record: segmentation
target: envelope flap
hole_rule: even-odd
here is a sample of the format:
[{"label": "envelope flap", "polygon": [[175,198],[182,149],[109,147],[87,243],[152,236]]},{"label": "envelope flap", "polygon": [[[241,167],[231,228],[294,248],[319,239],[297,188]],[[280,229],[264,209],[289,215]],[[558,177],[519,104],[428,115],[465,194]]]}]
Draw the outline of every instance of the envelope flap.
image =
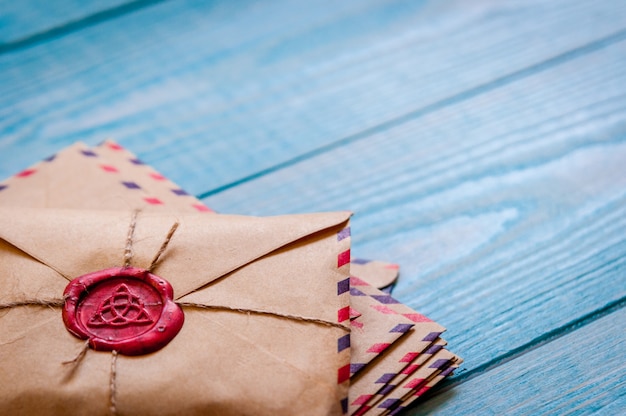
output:
[{"label": "envelope flap", "polygon": [[[347,212],[324,213],[282,216],[264,218],[227,215],[201,215],[177,216],[170,214],[138,214],[132,246],[132,266],[147,268],[156,254],[172,224],[177,221],[181,224],[155,271],[172,284],[177,298],[189,293],[262,256],[306,236],[339,224],[347,220],[351,214]],[[94,271],[122,265],[132,213],[128,212],[8,208],[0,208],[0,238],[11,244],[70,279]]]}]

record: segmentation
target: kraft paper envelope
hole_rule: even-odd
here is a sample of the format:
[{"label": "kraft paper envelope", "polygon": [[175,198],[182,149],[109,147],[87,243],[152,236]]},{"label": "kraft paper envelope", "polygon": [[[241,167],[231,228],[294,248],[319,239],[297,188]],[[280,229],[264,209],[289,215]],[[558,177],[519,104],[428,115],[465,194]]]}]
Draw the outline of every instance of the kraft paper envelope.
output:
[{"label": "kraft paper envelope", "polygon": [[351,348],[351,367],[350,369],[351,377],[363,369],[374,359],[391,345],[413,328],[413,322],[403,316],[395,315],[383,314],[371,308],[370,301],[367,296],[359,292],[356,295],[353,287],[350,291],[351,295],[350,300],[352,307],[359,311],[364,311],[361,316],[352,321]]},{"label": "kraft paper envelope", "polygon": [[397,386],[378,403],[369,413],[375,415],[398,413],[397,407],[401,406],[406,407],[427,390],[429,384],[432,386],[444,377],[437,377],[453,365],[457,359],[453,354],[443,348],[436,354],[430,357],[415,373],[411,375],[410,380],[402,383]]},{"label": "kraft paper envelope", "polygon": [[[400,343],[394,344],[388,353],[367,372],[361,374],[358,378],[351,380],[350,396],[357,398],[350,401],[349,413],[356,415],[363,414],[387,397],[393,389],[422,367],[431,357],[437,355],[446,344],[445,340],[438,338],[434,341],[423,351],[419,351],[422,347],[418,340],[408,337]],[[381,370],[388,371],[381,375]]]},{"label": "kraft paper envelope", "polygon": [[0,205],[20,207],[72,208],[106,210],[125,210],[140,209],[145,212],[208,213],[208,209],[194,198],[144,165],[137,165],[137,159],[129,159],[126,164],[112,164],[109,159],[100,155],[101,150],[91,149],[82,143],[76,143],[53,156],[9,178],[0,184]]},{"label": "kraft paper envelope", "polygon": [[58,302],[69,279],[99,270],[123,265],[132,212],[1,207],[0,212],[0,301],[3,305],[0,322],[0,377],[6,381],[0,388],[0,414],[118,414],[122,415],[165,414],[274,415],[286,414],[339,415],[345,411],[349,372],[349,348],[340,342],[348,333],[348,291],[343,289],[350,270],[347,258],[349,239],[341,237],[351,214],[343,212],[261,218],[224,215],[184,215],[141,213],[137,216],[132,248],[131,266],[147,268],[176,220],[180,225],[153,271],[173,285],[175,301],[182,305],[186,319],[179,334],[161,349],[148,355],[128,356],[90,349],[74,366],[63,365],[79,354],[85,342],[66,331],[58,307],[27,304],[34,299],[44,304]]},{"label": "kraft paper envelope", "polygon": [[[409,331],[401,338],[389,346],[385,352],[369,365],[365,366],[363,370],[355,375],[351,382],[349,401],[349,414],[364,414],[379,397],[384,397],[388,392],[386,384],[393,378],[398,377],[412,369],[416,362],[439,351],[428,347],[434,342],[437,342],[445,328],[394,299],[394,298],[370,285],[353,275],[351,279],[351,286],[352,302],[356,299],[371,299],[370,308],[380,314],[392,317],[402,317],[411,323]],[[355,360],[351,359],[351,366],[355,366]],[[358,293],[361,297],[354,297]]]},{"label": "kraft paper envelope", "polygon": [[404,399],[393,411],[389,412],[389,415],[397,415],[401,413],[415,401],[438,383],[451,374],[459,367],[458,361],[447,366],[441,372],[437,372],[429,377],[424,384],[423,384],[417,389],[411,390],[409,397]]},{"label": "kraft paper envelope", "polygon": [[[58,154],[14,176],[0,185],[0,204],[18,206],[67,207],[98,209],[123,209],[139,208],[144,212],[207,213],[212,211],[195,198],[149,166],[144,164],[133,154],[112,141],[107,141],[93,149],[78,143],[62,151]],[[352,337],[345,335],[338,340],[338,348],[345,352],[350,344],[352,351],[351,373],[362,367],[392,342],[398,353],[407,349],[399,362],[386,353],[383,361],[366,368],[370,379],[377,370],[386,377],[402,370],[398,365],[405,361],[407,355],[415,354],[416,341],[411,341],[412,347],[403,346],[419,335],[412,330],[404,338],[403,345],[397,345],[398,341],[385,341],[385,333],[391,328],[391,334],[409,330],[410,322],[402,322],[405,316],[422,325],[423,318],[408,308],[395,310],[377,304],[385,301],[387,295],[370,288],[373,298],[350,294],[355,307],[361,299],[371,301],[359,307],[367,313],[359,320],[360,311],[350,308],[353,330]],[[368,260],[351,259],[352,273],[380,287],[393,283],[398,273],[398,265]],[[362,403],[359,414],[376,402],[375,397],[383,397],[390,386],[386,386],[375,396],[371,395],[382,385],[377,380],[369,394],[363,377],[357,377],[356,385],[350,388],[350,396],[359,398],[350,404],[350,414]],[[386,314],[393,312],[396,316],[397,323],[380,333],[386,324],[381,313]],[[405,375],[405,370],[416,366],[416,362],[426,358],[426,352],[407,366],[398,376]],[[343,238],[349,237],[349,228],[341,232]],[[363,322],[372,320],[370,324],[364,326]],[[343,378],[347,370],[342,367]],[[392,305],[397,308],[403,305]]]},{"label": "kraft paper envelope", "polygon": [[393,286],[398,277],[399,265],[375,260],[369,260],[357,258],[353,258],[351,261],[351,274],[358,277],[373,286],[379,289],[387,288]]}]

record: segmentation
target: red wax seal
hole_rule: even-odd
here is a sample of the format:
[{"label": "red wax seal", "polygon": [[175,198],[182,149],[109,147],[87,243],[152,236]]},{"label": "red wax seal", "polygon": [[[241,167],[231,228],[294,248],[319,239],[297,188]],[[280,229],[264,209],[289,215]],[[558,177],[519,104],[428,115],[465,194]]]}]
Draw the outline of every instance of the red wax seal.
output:
[{"label": "red wax seal", "polygon": [[143,269],[128,267],[117,267],[90,273],[74,279],[69,283],[64,292],[65,303],[62,314],[65,325],[69,332],[81,339],[88,339],[90,347],[95,350],[108,351],[115,350],[124,355],[141,355],[159,350],[172,340],[180,330],[184,321],[183,311],[173,300],[173,290],[169,282]]}]

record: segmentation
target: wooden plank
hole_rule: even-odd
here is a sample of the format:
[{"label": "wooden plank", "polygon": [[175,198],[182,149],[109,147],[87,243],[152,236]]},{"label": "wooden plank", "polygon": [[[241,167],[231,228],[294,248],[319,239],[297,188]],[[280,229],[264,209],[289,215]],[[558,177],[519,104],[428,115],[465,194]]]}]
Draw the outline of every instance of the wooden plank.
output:
[{"label": "wooden plank", "polygon": [[0,50],[5,45],[26,40],[34,37],[43,32],[51,32],[56,28],[60,28],[77,23],[99,13],[116,8],[127,3],[147,3],[146,1],[110,0],[56,0],[51,2],[32,0],[0,0]]},{"label": "wooden plank", "polygon": [[370,2],[281,2],[244,6],[230,2],[191,6],[182,2],[162,4],[21,52],[0,56],[0,151],[5,156],[0,172],[3,177],[75,140],[80,139],[93,143],[111,135],[138,152],[147,162],[156,164],[167,174],[196,194],[218,188],[326,146],[354,139],[470,97],[594,49],[623,36],[626,5],[615,1],[495,2],[475,1],[417,2]]},{"label": "wooden plank", "polygon": [[622,309],[496,368],[414,407],[406,414],[415,416],[435,413],[439,415],[482,414],[532,415],[598,414],[615,415],[622,414],[626,408],[626,366],[623,359],[626,342],[626,310]]},{"label": "wooden plank", "polygon": [[[338,145],[333,151],[305,157],[301,162],[206,199],[221,211],[271,214],[306,210],[355,208],[358,212],[354,222],[355,254],[382,257],[402,263],[403,277],[395,294],[448,326],[450,344],[467,359],[462,375],[482,369],[551,332],[624,298],[626,285],[626,190],[623,163],[626,159],[624,101],[624,45],[614,33],[624,24],[619,2],[536,5],[482,6],[478,1],[458,4],[459,15],[432,7],[414,15],[398,8],[380,23],[374,16],[376,7],[347,8],[341,18],[319,12],[308,27],[292,15],[280,29],[272,22],[254,23],[271,14],[266,8],[242,12],[220,5],[209,20],[167,5],[117,21],[107,35],[117,41],[111,47],[98,27],[31,50],[0,57],[0,120],[2,165],[7,174],[79,136],[93,141],[105,131],[113,131],[126,144],[195,192],[203,192],[287,161],[325,145]],[[521,379],[511,378],[501,394],[512,398]],[[571,349],[587,351],[590,347],[576,338]],[[608,389],[623,386],[623,380],[608,378]],[[136,27],[161,29],[142,35]],[[534,36],[551,40],[540,43],[527,42]],[[604,410],[622,408],[611,402]],[[230,26],[251,30],[240,34]],[[206,39],[218,41],[205,49]]]},{"label": "wooden plank", "polygon": [[625,68],[626,41],[542,72],[388,130],[205,199],[217,211],[261,215],[318,210],[354,209],[353,253],[359,257],[385,259],[402,264],[402,277],[394,293],[398,298],[448,327],[450,345],[466,360],[462,368],[467,371],[484,366],[549,332],[626,296],[626,178],[623,165],[626,158],[626,74]]}]

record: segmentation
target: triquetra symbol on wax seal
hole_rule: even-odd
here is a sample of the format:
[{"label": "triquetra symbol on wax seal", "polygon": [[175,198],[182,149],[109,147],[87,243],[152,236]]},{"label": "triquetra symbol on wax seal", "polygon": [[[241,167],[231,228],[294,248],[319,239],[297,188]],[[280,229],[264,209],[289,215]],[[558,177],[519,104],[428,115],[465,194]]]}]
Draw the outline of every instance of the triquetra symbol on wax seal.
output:
[{"label": "triquetra symbol on wax seal", "polygon": [[66,288],[64,294],[65,302],[63,310],[63,320],[68,331],[80,339],[88,339],[90,347],[95,350],[106,351],[115,351],[125,355],[140,355],[154,352],[164,347],[178,334],[184,322],[183,310],[173,301],[173,288],[166,280],[143,269],[131,267],[116,267],[87,274],[73,279]]},{"label": "triquetra symbol on wax seal", "polygon": [[140,297],[132,293],[126,284],[120,284],[109,297],[104,300],[96,312],[88,322],[88,326],[111,326],[142,325],[149,324],[154,322],[150,317]]}]

